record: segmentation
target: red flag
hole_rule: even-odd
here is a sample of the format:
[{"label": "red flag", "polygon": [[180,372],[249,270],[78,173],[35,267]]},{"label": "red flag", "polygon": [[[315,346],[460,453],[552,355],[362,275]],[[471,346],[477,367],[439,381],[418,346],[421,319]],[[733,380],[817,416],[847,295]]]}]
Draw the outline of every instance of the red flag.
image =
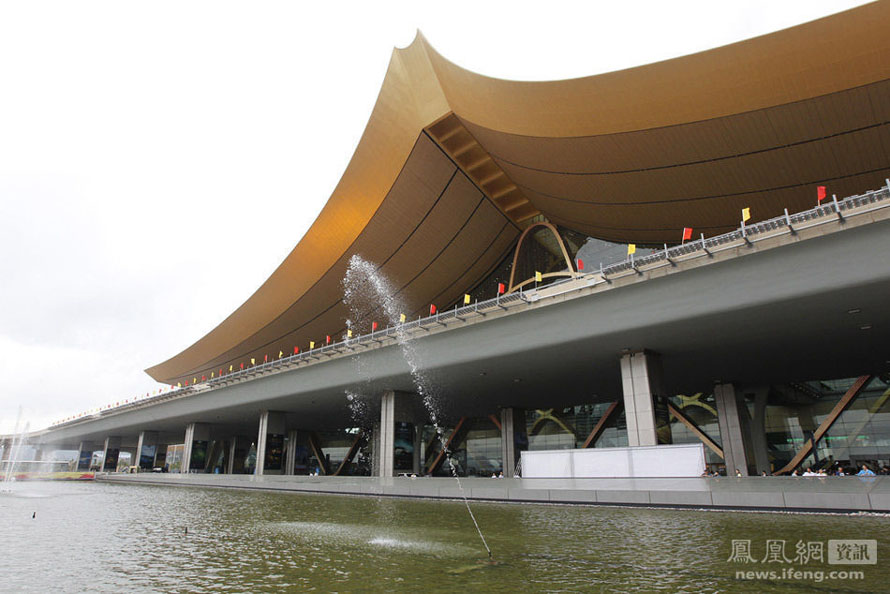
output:
[{"label": "red flag", "polygon": [[584,270],[584,265],[583,260],[579,259],[577,259],[577,269],[579,272]]},{"label": "red flag", "polygon": [[330,335],[326,335],[326,344],[331,344],[331,337]]},{"label": "red flag", "polygon": [[372,322],[372,332],[377,330],[378,325],[376,321],[374,322]]},{"label": "red flag", "polygon": [[206,381],[206,375],[202,375],[202,382],[205,381]]},{"label": "red flag", "polygon": [[504,283],[498,283],[498,295],[504,294],[505,290],[505,286]]},{"label": "red flag", "polygon": [[682,239],[683,241],[691,239],[692,235],[692,228],[684,227],[683,230],[683,234]]},{"label": "red flag", "polygon": [[300,347],[296,346],[294,348],[294,353],[295,355],[299,353],[299,348]]},{"label": "red flag", "polygon": [[266,355],[268,354],[264,355],[264,362],[268,362],[268,355]]},{"label": "red flag", "polygon": [[244,363],[242,363],[244,362],[240,363],[240,369],[243,370],[244,368]]},{"label": "red flag", "polygon": [[826,186],[818,186],[817,189],[817,198],[819,202],[820,202],[826,198],[827,194]]},{"label": "red flag", "polygon": [[223,375],[223,369],[221,368],[220,367],[218,375],[221,376]]},{"label": "red flag", "polygon": [[430,307],[430,315],[435,315],[437,310],[436,306],[433,304],[431,304]]}]

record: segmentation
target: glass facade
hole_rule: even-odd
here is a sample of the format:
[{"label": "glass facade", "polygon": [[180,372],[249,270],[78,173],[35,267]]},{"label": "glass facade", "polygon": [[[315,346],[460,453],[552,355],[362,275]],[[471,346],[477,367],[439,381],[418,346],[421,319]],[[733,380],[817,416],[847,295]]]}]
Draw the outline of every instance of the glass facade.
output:
[{"label": "glass facade", "polygon": [[[682,394],[673,396],[668,399],[672,406],[716,444],[721,447],[722,442],[719,428],[717,407],[713,393],[696,392],[689,395]],[[698,443],[702,441],[693,430],[673,415],[669,415],[670,426],[669,430],[670,440],[666,443],[677,444]],[[724,459],[707,446],[705,450],[706,462],[711,471],[724,469]]]},{"label": "glass facade", "polygon": [[[611,402],[584,404],[557,409],[526,410],[526,432],[529,450],[577,449],[582,447],[590,434],[611,406]],[[626,422],[622,406],[620,412],[616,411],[608,421],[592,447],[619,447],[628,445]]]},{"label": "glass facade", "polygon": [[[848,471],[867,463],[874,471],[890,465],[890,384],[887,377],[874,377],[865,387],[818,442],[813,452],[803,460],[801,467],[836,469],[838,465]],[[838,380],[823,380],[771,386],[766,411],[766,441],[768,445],[771,466],[775,469],[784,467],[813,435],[857,379],[847,378]]]},{"label": "glass facade", "polygon": [[[858,378],[843,378],[735,388],[740,407],[740,421],[749,474],[772,473],[783,469],[816,433]],[[890,464],[890,377],[874,377],[839,416],[798,468],[836,472],[839,466],[847,474],[866,464],[877,472]],[[720,448],[723,442],[718,421],[718,410],[713,393],[696,392],[689,395],[675,395],[666,400]],[[665,427],[664,418],[657,414],[656,419],[660,443],[694,443],[701,441],[695,431],[673,415],[669,415],[669,426]],[[726,471],[723,459],[712,450],[706,447],[706,461],[710,470]]]},{"label": "glass facade", "polygon": [[[449,448],[452,454],[452,461],[459,476],[489,477],[503,470],[501,438],[501,431],[490,417],[474,417],[465,419],[460,425],[456,435],[454,435],[455,426],[444,428],[445,435],[451,440]],[[423,470],[429,469],[441,451],[441,446],[432,425],[423,425],[421,458]],[[447,460],[443,459],[432,472],[433,476],[452,476]]]},{"label": "glass facade", "polygon": [[[359,428],[349,428],[338,431],[320,431],[315,434],[318,440],[318,444],[325,458],[325,464],[331,474],[336,472],[352,447],[360,430]],[[298,431],[295,474],[307,474],[321,468],[321,464],[310,445],[307,432]],[[371,455],[368,437],[362,437],[359,444],[359,449],[352,461],[346,464],[340,472],[341,476],[369,476],[371,472]]]},{"label": "glass facade", "polygon": [[209,473],[222,474],[226,472],[227,463],[229,454],[229,443],[223,440],[212,440],[207,449],[207,463],[204,469],[204,473]]},{"label": "glass facade", "polygon": [[467,476],[489,477],[493,474],[501,472],[503,467],[502,460],[501,430],[488,419],[479,420],[473,423],[467,434],[463,447],[455,452],[457,458],[465,470]]}]

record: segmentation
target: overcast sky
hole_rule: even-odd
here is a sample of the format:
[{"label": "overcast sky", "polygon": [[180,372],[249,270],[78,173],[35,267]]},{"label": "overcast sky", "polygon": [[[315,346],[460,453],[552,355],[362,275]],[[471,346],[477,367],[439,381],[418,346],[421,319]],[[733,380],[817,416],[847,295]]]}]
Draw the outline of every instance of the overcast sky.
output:
[{"label": "overcast sky", "polygon": [[320,210],[347,165],[372,108],[393,47],[409,45],[418,27],[445,57],[466,68],[501,78],[535,80],[584,76],[675,57],[774,31],[863,3],[821,0],[709,2],[488,2],[406,3],[194,2],[2,2],[0,10],[0,433],[12,431],[19,406],[33,429],[78,412],[159,388],[142,370],[172,356],[208,332],[252,294],[296,244]]}]

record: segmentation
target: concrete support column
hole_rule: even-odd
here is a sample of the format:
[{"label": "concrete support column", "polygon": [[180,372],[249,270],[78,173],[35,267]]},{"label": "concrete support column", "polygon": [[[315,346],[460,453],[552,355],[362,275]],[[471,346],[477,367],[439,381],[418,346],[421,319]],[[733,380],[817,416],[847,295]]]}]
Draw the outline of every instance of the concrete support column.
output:
[{"label": "concrete support column", "polygon": [[[397,470],[406,472],[410,469],[402,458],[401,467],[396,469],[395,444],[397,428],[400,432],[400,439],[413,443],[414,449],[410,471],[419,474],[422,470],[420,456],[423,424],[426,414],[419,397],[413,393],[394,391],[385,391],[381,397],[380,420],[379,425],[375,424],[372,440],[374,456],[373,476],[393,476]],[[405,423],[413,427],[413,434],[407,436]]]},{"label": "concrete support column", "polygon": [[[145,440],[146,431],[140,431],[137,440],[137,444],[135,450],[134,457],[130,464],[137,466],[142,469],[141,459],[143,447],[146,445]],[[156,438],[156,432],[155,434],[155,440]]]},{"label": "concrete support column", "polygon": [[394,473],[394,451],[395,429],[395,409],[396,393],[393,391],[386,391],[381,398],[381,412],[379,434],[379,449],[375,451],[375,457],[379,457],[378,465],[379,471],[379,476],[386,477],[391,477]]},{"label": "concrete support column", "polygon": [[104,448],[104,443],[81,441],[78,447],[78,454],[77,456],[75,470],[82,471],[89,471],[94,452]]},{"label": "concrete support column", "polygon": [[765,387],[757,390],[754,394],[755,412],[752,421],[749,426],[749,435],[753,452],[757,475],[763,472],[771,473],[773,469],[770,467],[769,454],[765,426],[766,408],[768,400],[769,388]]},{"label": "concrete support column", "polygon": [[714,393],[718,414],[718,421],[727,472],[727,476],[734,476],[737,469],[743,476],[748,476],[748,462],[745,448],[744,431],[748,416],[747,410],[744,406],[744,398],[737,395],[732,384],[719,384],[714,386]]},{"label": "concrete support column", "polygon": [[525,419],[525,410],[511,407],[500,409],[501,435],[502,469],[505,477],[510,479],[516,475],[515,470],[521,455],[521,451],[527,448],[526,426]]},{"label": "concrete support column", "polygon": [[257,445],[255,475],[282,474],[282,449],[284,437],[286,430],[286,417],[284,412],[263,410],[260,415]]},{"label": "concrete support column", "polygon": [[[84,451],[85,444],[81,441],[76,449],[76,453],[72,470],[75,471],[84,470],[82,467],[82,462]],[[89,460],[87,460],[87,468],[88,470]]]},{"label": "concrete support column", "polygon": [[181,473],[189,473],[195,471],[203,471],[206,463],[206,450],[210,435],[210,428],[208,424],[204,423],[189,423],[186,427],[182,461],[181,468]]},{"label": "concrete support column", "polygon": [[103,450],[103,456],[101,466],[101,470],[107,472],[115,472],[117,468],[121,442],[121,437],[107,437],[104,443]]},{"label": "concrete support column", "polygon": [[180,467],[183,474],[188,474],[190,471],[190,463],[193,439],[196,423],[189,423],[186,427],[185,431],[184,442]]},{"label": "concrete support column", "polygon": [[661,364],[660,357],[655,353],[644,351],[626,353],[621,356],[621,368],[623,391],[629,446],[652,446],[658,444],[656,429],[655,408],[654,401],[656,396],[663,394]]},{"label": "concrete support column", "polygon": [[132,465],[138,466],[142,470],[152,470],[157,449],[158,433],[155,431],[141,431],[139,435]]},{"label": "concrete support column", "polygon": [[234,473],[234,469],[237,443],[238,437],[234,436],[230,439],[229,448],[229,454],[227,459],[227,463],[225,473],[230,475]]},{"label": "concrete support column", "polygon": [[94,449],[94,444],[82,441],[78,444],[74,467],[74,471],[88,471],[90,467],[90,463]]},{"label": "concrete support column", "polygon": [[262,475],[264,471],[265,460],[266,442],[268,422],[268,411],[262,411],[260,415],[258,433],[258,438],[256,444],[256,466],[255,464],[254,474],[258,475]]},{"label": "concrete support column", "polygon": [[297,434],[297,430],[289,430],[287,434],[287,439],[285,455],[284,470],[284,475],[293,475],[296,462]]},{"label": "concrete support column", "polygon": [[372,463],[371,476],[377,477],[382,476],[381,471],[381,461],[382,457],[381,446],[381,427],[380,423],[374,423],[372,429],[371,443]]}]

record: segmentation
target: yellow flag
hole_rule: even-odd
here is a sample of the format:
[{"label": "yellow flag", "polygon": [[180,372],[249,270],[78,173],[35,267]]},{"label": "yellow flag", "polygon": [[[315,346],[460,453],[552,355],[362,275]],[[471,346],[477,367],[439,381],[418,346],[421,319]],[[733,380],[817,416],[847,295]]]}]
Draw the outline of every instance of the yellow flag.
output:
[{"label": "yellow flag", "polygon": [[214,378],[214,372],[211,372],[211,379]]},{"label": "yellow flag", "polygon": [[251,365],[255,365],[255,358],[251,358]]},{"label": "yellow flag", "polygon": [[283,351],[280,350],[279,353],[279,357],[280,359],[283,355]]},{"label": "yellow flag", "polygon": [[232,372],[233,370],[233,365],[230,364],[229,368],[229,372]]},{"label": "yellow flag", "polygon": [[744,222],[748,221],[751,217],[750,213],[750,209],[751,208],[747,207],[742,209],[742,221]]},{"label": "yellow flag", "polygon": [[464,297],[464,301],[463,301],[465,305],[469,305],[471,302],[471,297],[469,294],[465,294]]},{"label": "yellow flag", "polygon": [[195,378],[193,378],[193,382],[191,383],[195,384],[197,383],[197,379]]},{"label": "yellow flag", "polygon": [[177,385],[178,388],[181,388],[182,386],[181,382],[178,382]]},{"label": "yellow flag", "polygon": [[636,250],[636,245],[634,244],[628,244],[628,246],[627,251],[628,255],[634,254]]},{"label": "yellow flag", "polygon": [[314,349],[315,343],[314,341],[310,341],[310,350],[313,349]]},{"label": "yellow flag", "polygon": [[347,338],[352,338],[352,336],[353,334],[351,329],[347,329]]},{"label": "yellow flag", "polygon": [[406,319],[406,315],[404,314],[400,314],[400,323],[405,323]]},{"label": "yellow flag", "polygon": [[542,273],[538,271],[536,271],[535,274],[535,282],[542,282]]}]

